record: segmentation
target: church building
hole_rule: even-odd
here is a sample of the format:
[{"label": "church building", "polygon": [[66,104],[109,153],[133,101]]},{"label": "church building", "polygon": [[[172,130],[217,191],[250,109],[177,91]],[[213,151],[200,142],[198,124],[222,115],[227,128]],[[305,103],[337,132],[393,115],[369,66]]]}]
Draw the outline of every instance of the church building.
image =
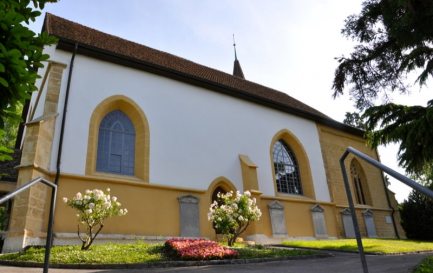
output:
[{"label": "church building", "polygon": [[[244,239],[264,243],[295,239],[345,238],[354,236],[339,160],[346,148],[351,146],[378,160],[378,152],[367,147],[362,131],[343,124],[286,94],[248,80],[244,77],[239,60],[235,58],[233,74],[222,72],[170,54],[105,33],[47,13],[43,29],[58,39],[57,44],[44,48],[50,59],[39,72],[38,91],[33,94],[29,106],[22,140],[17,182],[18,186],[40,176],[57,184],[58,190],[54,220],[54,244],[77,244],[77,219],[74,211],[62,202],[62,197],[71,197],[88,189],[109,189],[130,212],[125,216],[108,220],[98,238],[103,241],[132,240],[160,241],[172,237],[202,237],[216,239],[215,231],[207,218],[209,207],[218,192],[250,191],[262,212],[262,218],[251,225],[243,235]],[[389,192],[381,172],[351,155],[346,161],[362,235],[366,237],[393,238],[403,236],[393,194]],[[5,234],[3,251],[18,251],[28,245],[44,244],[46,236],[51,190],[44,185],[38,185],[19,195],[13,201],[8,230]]]}]

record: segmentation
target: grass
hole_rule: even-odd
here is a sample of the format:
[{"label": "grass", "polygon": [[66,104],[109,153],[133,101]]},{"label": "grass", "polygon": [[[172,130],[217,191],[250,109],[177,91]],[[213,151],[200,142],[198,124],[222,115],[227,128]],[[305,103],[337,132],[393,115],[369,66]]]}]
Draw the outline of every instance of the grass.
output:
[{"label": "grass", "polygon": [[[381,239],[362,239],[365,253],[391,254],[424,251],[433,251],[433,242],[426,242],[407,240]],[[358,251],[357,244],[355,239],[343,239],[339,240],[329,240],[307,241],[287,241],[283,242],[284,245],[294,247],[300,247],[316,249],[336,250],[343,251]]]},{"label": "grass", "polygon": [[433,255],[432,257],[428,257],[423,260],[416,268],[413,272],[414,273],[433,273]]},{"label": "grass", "polygon": [[317,254],[317,252],[309,250],[298,250],[270,248],[254,247],[244,247],[240,248],[234,248],[239,254],[239,258],[247,259],[260,258],[277,258],[293,256],[297,256],[312,255]]},{"label": "grass", "polygon": [[[87,251],[81,251],[79,246],[56,246],[52,248],[50,260],[50,264],[126,264],[143,263],[160,262],[173,260],[164,255],[164,248],[163,244],[148,244],[140,242],[129,244],[115,244],[113,243],[93,246]],[[305,250],[275,249],[264,248],[260,246],[256,247],[240,247],[237,245],[236,249],[239,253],[239,259],[266,258],[271,258],[292,256],[309,255],[315,254],[315,251]],[[43,247],[31,247],[22,252],[6,254],[0,254],[0,260],[20,262],[32,262],[43,263],[45,250]]]},{"label": "grass", "polygon": [[[80,250],[80,246],[56,246],[52,248],[50,259],[50,263],[55,264],[117,264],[124,263],[128,264],[135,263],[145,263],[162,261],[167,260],[163,254],[163,248],[162,244],[132,243],[134,244],[112,244],[94,245],[89,250],[85,251]],[[44,260],[45,248],[41,247],[31,247],[22,252],[6,254],[0,255],[0,260],[4,260],[22,262],[32,262],[43,263]]]}]

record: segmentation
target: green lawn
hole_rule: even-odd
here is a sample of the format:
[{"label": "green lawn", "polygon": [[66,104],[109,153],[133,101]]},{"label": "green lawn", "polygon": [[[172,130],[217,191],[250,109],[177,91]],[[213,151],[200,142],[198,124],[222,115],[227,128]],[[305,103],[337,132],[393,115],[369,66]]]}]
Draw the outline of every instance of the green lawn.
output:
[{"label": "green lawn", "polygon": [[433,255],[432,257],[428,257],[423,260],[416,268],[413,272],[414,273],[433,273]]},{"label": "green lawn", "polygon": [[[164,248],[163,244],[149,244],[138,242],[130,244],[112,244],[94,245],[87,251],[81,251],[79,246],[56,246],[52,248],[50,263],[55,264],[125,264],[140,263],[161,262],[171,260],[164,255]],[[239,253],[239,259],[264,258],[269,258],[293,256],[308,255],[316,254],[316,252],[308,250],[272,249],[260,247],[241,247],[237,246],[236,249]],[[0,254],[0,260],[34,262],[43,263],[44,257],[45,249],[41,247],[31,247],[22,253]]]},{"label": "green lawn", "polygon": [[[134,244],[113,244],[93,245],[89,250],[85,251],[80,250],[80,246],[56,246],[52,248],[50,259],[50,263],[55,264],[101,264],[138,263],[155,262],[167,260],[163,254],[163,244],[157,244],[132,243]],[[44,263],[45,248],[39,247],[29,247],[25,252],[6,254],[0,255],[0,260],[19,261]]]},{"label": "green lawn", "polygon": [[[425,251],[433,251],[433,242],[425,242],[406,240],[382,239],[362,239],[363,244],[365,253],[373,253],[388,254],[412,252]],[[317,249],[338,250],[345,251],[358,251],[356,240],[354,239],[342,239],[338,240],[328,240],[306,241],[286,241],[282,243],[287,246],[298,247],[310,248]]]}]

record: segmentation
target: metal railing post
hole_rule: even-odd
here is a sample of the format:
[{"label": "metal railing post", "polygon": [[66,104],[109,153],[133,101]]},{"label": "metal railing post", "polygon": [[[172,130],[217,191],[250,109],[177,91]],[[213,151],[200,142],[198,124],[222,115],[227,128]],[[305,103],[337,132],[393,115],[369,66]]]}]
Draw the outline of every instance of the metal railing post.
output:
[{"label": "metal railing post", "polygon": [[[361,152],[351,147],[348,147],[340,159],[340,165],[343,177],[345,188],[346,193],[348,200],[349,205],[352,215],[352,219],[355,231],[355,234],[358,246],[358,250],[360,255],[361,261],[363,267],[364,273],[368,273],[368,266],[366,261],[360,233],[359,226],[356,216],[356,213],[351,192],[346,170],[344,162],[347,157],[349,153],[351,153],[384,172],[417,191],[422,193],[433,199],[433,191],[421,185],[401,174],[397,172],[376,160]],[[385,194],[389,194],[386,191]]]},{"label": "metal railing post", "polygon": [[363,246],[360,231],[359,226],[356,215],[356,211],[354,205],[347,174],[344,162],[349,153],[347,150],[346,151],[340,159],[340,166],[342,171],[345,189],[348,200],[349,206],[351,212],[352,220],[354,228],[356,240],[357,241],[358,249],[364,273],[368,273],[368,266],[366,260]]},{"label": "metal railing post", "polygon": [[26,190],[32,186],[40,182],[52,188],[53,194],[51,199],[50,208],[50,215],[49,219],[51,219],[48,224],[47,233],[45,253],[44,262],[43,273],[48,273],[49,267],[49,261],[51,248],[52,244],[53,226],[53,219],[55,207],[55,203],[57,194],[57,185],[41,177],[38,177],[21,186],[5,196],[0,199],[0,204],[1,204],[16,196],[18,194]]}]

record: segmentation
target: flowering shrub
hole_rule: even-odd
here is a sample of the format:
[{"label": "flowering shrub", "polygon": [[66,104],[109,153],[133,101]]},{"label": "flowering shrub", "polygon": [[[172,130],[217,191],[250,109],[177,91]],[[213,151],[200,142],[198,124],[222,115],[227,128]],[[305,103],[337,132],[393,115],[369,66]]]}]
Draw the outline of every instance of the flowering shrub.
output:
[{"label": "flowering shrub", "polygon": [[91,245],[104,226],[103,221],[108,218],[114,216],[122,216],[127,213],[127,209],[121,209],[121,203],[117,201],[117,197],[114,196],[110,197],[110,189],[107,189],[105,194],[102,190],[96,189],[91,190],[86,190],[84,195],[79,192],[71,199],[64,197],[63,200],[68,206],[77,210],[78,212],[76,216],[78,217],[80,223],[86,225],[86,232],[83,236],[80,232],[80,224],[78,224],[78,236],[82,243],[81,250],[87,250]]},{"label": "flowering shrub", "polygon": [[227,236],[228,240],[228,245],[232,246],[240,234],[245,231],[249,224],[253,221],[259,220],[261,216],[261,212],[256,203],[256,199],[251,197],[249,190],[241,194],[238,190],[235,195],[232,191],[229,192],[224,194],[218,193],[219,202],[215,201],[211,204],[208,215],[208,220],[212,222],[216,230]]},{"label": "flowering shrub", "polygon": [[221,259],[234,258],[238,256],[238,252],[234,250],[224,247],[213,241],[202,239],[170,239],[165,242],[165,247],[168,253],[184,260],[200,260]]}]

